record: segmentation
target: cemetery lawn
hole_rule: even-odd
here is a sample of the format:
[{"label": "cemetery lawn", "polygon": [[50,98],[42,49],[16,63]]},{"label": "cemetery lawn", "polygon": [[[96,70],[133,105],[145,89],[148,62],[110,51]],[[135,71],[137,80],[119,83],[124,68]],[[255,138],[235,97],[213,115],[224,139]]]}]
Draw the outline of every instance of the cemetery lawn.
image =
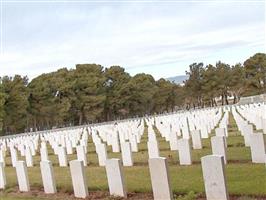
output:
[{"label": "cemetery lawn", "polygon": [[[226,166],[226,176],[228,189],[230,196],[241,196],[241,199],[258,199],[256,198],[266,199],[266,169],[264,164],[255,164],[251,163],[251,157],[249,148],[245,147],[243,138],[240,134],[231,115],[230,118],[230,124],[228,130],[230,135],[227,139],[228,148],[227,149],[228,163]],[[163,138],[158,138],[160,151],[160,156],[167,157],[169,166],[170,180],[172,184],[172,188],[176,199],[191,199],[181,195],[192,195],[200,197],[204,196],[204,188],[200,158],[211,153],[210,139],[203,139],[203,149],[199,150],[192,150],[192,155],[193,165],[189,166],[179,166],[178,155],[176,151],[171,151],[168,142],[164,141]],[[147,193],[151,195],[152,191],[148,166],[147,138],[147,133],[145,133],[139,146],[139,153],[133,153],[134,167],[123,167],[128,191],[132,193]],[[108,193],[108,186],[105,168],[98,166],[98,161],[94,145],[89,137],[88,152],[87,157],[90,164],[85,168],[88,182],[89,191]],[[7,190],[0,192],[0,199],[8,199],[6,200],[21,199],[62,199],[66,200],[69,198],[52,195],[43,197],[22,195],[17,195],[17,185],[15,169],[11,165],[10,155],[7,155],[7,165],[5,169],[7,182]],[[59,167],[58,164],[57,156],[53,155],[51,147],[49,145],[49,157],[53,164],[58,192],[66,194],[70,197],[73,192],[70,174],[70,170],[66,167]],[[40,156],[36,155],[34,158],[35,167],[28,168],[30,186],[35,190],[43,191],[41,175],[39,166]],[[120,153],[111,153],[111,147],[108,147],[108,158],[121,158]],[[68,161],[76,159],[76,155],[68,155]],[[106,197],[106,199],[114,199],[111,197]],[[18,159],[26,159],[22,157]]]}]

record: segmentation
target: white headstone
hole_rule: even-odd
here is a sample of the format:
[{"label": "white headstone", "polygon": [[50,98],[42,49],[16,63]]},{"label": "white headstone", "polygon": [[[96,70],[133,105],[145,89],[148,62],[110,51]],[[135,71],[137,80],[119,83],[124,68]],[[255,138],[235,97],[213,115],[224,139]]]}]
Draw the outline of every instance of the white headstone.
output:
[{"label": "white headstone", "polygon": [[126,189],[123,172],[122,170],[121,161],[118,159],[107,159],[106,162],[106,172],[107,176],[110,195],[125,197],[127,197]]},{"label": "white headstone", "polygon": [[130,141],[132,152],[138,152],[138,148],[137,143],[135,136],[133,136],[133,137]]},{"label": "white headstone", "polygon": [[211,137],[211,141],[212,153],[214,155],[219,155],[223,156],[225,165],[227,162],[226,150],[225,141],[225,137],[223,136],[213,136],[215,137]]},{"label": "white headstone", "polygon": [[17,154],[17,150],[15,148],[11,147],[10,150],[11,156],[12,166],[15,167],[16,167],[16,164],[18,160]]},{"label": "white headstone", "polygon": [[67,160],[66,152],[65,147],[57,147],[58,156],[59,164],[60,167],[66,167],[68,165]]},{"label": "white headstone", "polygon": [[264,133],[265,135],[266,133],[266,118],[262,118],[262,129]]},{"label": "white headstone", "polygon": [[44,192],[48,194],[52,194],[57,192],[56,187],[54,175],[52,164],[50,161],[41,161],[40,164],[41,173],[42,177],[42,180],[44,188]]},{"label": "white headstone", "polygon": [[173,150],[178,150],[178,139],[176,133],[173,131],[171,131],[169,135],[170,149]]},{"label": "white headstone", "polygon": [[5,189],[6,183],[6,179],[4,167],[4,163],[2,162],[0,162],[0,189]]},{"label": "white headstone", "polygon": [[246,124],[248,125],[244,125],[242,131],[243,129],[243,134],[244,138],[245,146],[250,146],[250,135],[254,134],[253,133],[253,126],[250,124]]},{"label": "white headstone", "polygon": [[193,149],[202,149],[201,134],[200,130],[195,130],[191,132],[192,139]]},{"label": "white headstone", "polygon": [[226,136],[227,138],[226,129],[224,128],[216,128],[215,130],[216,136],[223,137],[224,137],[225,147],[227,147],[227,141]]},{"label": "white headstone", "polygon": [[107,159],[107,154],[106,145],[101,143],[102,144],[96,144],[97,146],[97,152],[99,164],[99,166],[105,166],[105,163]]},{"label": "white headstone", "polygon": [[173,199],[172,191],[170,183],[168,170],[168,166],[166,158],[161,157],[159,158],[150,158],[149,161],[149,166],[151,181],[152,185],[153,195],[154,200],[169,200]]},{"label": "white headstone", "polygon": [[224,165],[224,160],[222,156],[216,155],[209,155],[201,158],[201,161],[203,174],[205,189],[207,200],[227,200],[229,199],[227,190],[225,174]]},{"label": "white headstone", "polygon": [[28,176],[27,168],[25,162],[26,161],[17,161],[16,164],[16,171],[17,179],[19,187],[19,190],[23,192],[26,192],[30,191],[29,181]]},{"label": "white headstone", "polygon": [[41,161],[45,161],[49,160],[48,156],[48,152],[46,147],[41,147],[40,149]]},{"label": "white headstone", "polygon": [[70,166],[71,177],[72,179],[72,183],[74,191],[74,196],[78,198],[86,198],[88,195],[88,189],[87,182],[84,170],[84,166],[83,161],[73,160],[69,162]]},{"label": "white headstone", "polygon": [[6,152],[2,149],[0,149],[0,162],[2,162],[4,167],[5,167],[5,153],[3,152]]},{"label": "white headstone", "polygon": [[216,136],[222,136],[226,137],[226,132],[225,128],[216,128],[215,131]]},{"label": "white headstone", "polygon": [[81,145],[79,145],[76,147],[77,155],[77,160],[82,161],[83,161],[84,166],[87,166],[87,156],[85,152],[85,147]]},{"label": "white headstone", "polygon": [[112,151],[114,152],[118,152],[116,153],[120,152],[119,140],[118,135],[119,134],[115,133],[112,138]]},{"label": "white headstone", "polygon": [[252,162],[255,163],[265,163],[265,142],[262,133],[255,133],[251,135],[250,136],[250,144],[251,152]]},{"label": "white headstone", "polygon": [[147,144],[148,148],[148,152],[149,158],[156,158],[160,157],[159,154],[158,142],[156,141],[148,141]]},{"label": "white headstone", "polygon": [[191,150],[189,142],[189,139],[182,139],[178,140],[178,145],[179,149],[178,154],[179,152],[179,157],[180,165],[191,165],[192,163],[191,154]]},{"label": "white headstone", "polygon": [[66,143],[66,150],[68,155],[73,154],[73,149],[72,144],[70,140],[67,140]]},{"label": "white headstone", "polygon": [[133,166],[133,161],[132,156],[131,147],[129,142],[123,142],[125,143],[121,143],[121,147],[122,155],[123,166]]},{"label": "white headstone", "polygon": [[26,152],[25,153],[26,159],[26,163],[27,167],[33,167],[33,160],[31,152],[31,149],[28,147],[26,147]]}]

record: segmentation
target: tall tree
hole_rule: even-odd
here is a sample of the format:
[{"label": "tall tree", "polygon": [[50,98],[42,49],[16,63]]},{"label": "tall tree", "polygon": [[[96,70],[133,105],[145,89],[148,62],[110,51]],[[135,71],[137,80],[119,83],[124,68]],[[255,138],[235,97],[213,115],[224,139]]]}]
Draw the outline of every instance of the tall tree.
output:
[{"label": "tall tree", "polygon": [[72,103],[78,114],[79,120],[80,125],[84,123],[93,122],[100,120],[103,115],[104,108],[104,104],[106,99],[105,90],[105,85],[106,79],[104,75],[103,67],[101,65],[91,64],[76,64],[76,69],[73,73],[73,81],[74,81],[72,90],[74,94]]},{"label": "tall tree", "polygon": [[106,90],[105,113],[106,115],[105,119],[107,120],[114,119],[122,114],[124,114],[125,111],[123,107],[124,102],[124,98],[122,92],[124,85],[128,83],[130,79],[131,78],[129,74],[125,72],[124,68],[123,68],[119,66],[111,66],[110,68],[106,68],[105,72],[106,82],[105,84]]},{"label": "tall tree", "polygon": [[175,109],[183,109],[185,105],[186,94],[185,87],[180,85],[173,84],[173,91],[172,96],[174,99],[172,106]]},{"label": "tall tree", "polygon": [[189,71],[186,72],[187,75],[189,75],[189,79],[185,82],[185,86],[187,90],[186,90],[188,95],[187,98],[187,103],[192,104],[195,108],[196,104],[198,106],[202,106],[202,76],[204,68],[203,67],[203,63],[194,63],[189,66]]},{"label": "tall tree", "polygon": [[237,100],[238,102],[241,96],[242,96],[246,89],[246,85],[245,74],[244,68],[241,63],[239,63],[237,64],[232,66],[230,72],[230,76],[229,85],[230,91],[233,95],[234,96],[234,100],[233,103],[237,103]]},{"label": "tall tree", "polygon": [[124,99],[123,100],[123,107],[125,111],[125,113],[129,113],[130,116],[142,115],[151,113],[154,104],[154,100],[153,97],[155,93],[157,88],[156,87],[154,78],[150,75],[142,73],[143,74],[138,74],[131,78],[129,82],[123,86],[122,91],[121,90]]},{"label": "tall tree", "polygon": [[230,70],[230,65],[224,63],[220,61],[219,60],[216,64],[216,73],[218,78],[217,83],[218,81],[218,88],[217,88],[219,93],[222,98],[222,105],[229,104],[228,100],[229,92],[229,88],[231,75]]},{"label": "tall tree", "polygon": [[23,132],[26,129],[33,128],[37,130],[49,129],[53,127],[60,127],[114,119],[161,112],[170,111],[176,108],[183,108],[185,104],[188,108],[192,107],[214,106],[220,104],[220,96],[223,104],[229,104],[228,96],[234,96],[234,104],[238,101],[241,96],[259,94],[266,92],[266,55],[262,53],[258,53],[245,61],[243,67],[241,63],[231,66],[220,61],[214,65],[208,65],[204,68],[203,63],[194,63],[189,66],[189,71],[185,73],[190,76],[183,87],[162,79],[155,81],[151,75],[145,74],[138,74],[132,77],[121,66],[113,66],[104,70],[101,65],[89,64],[77,65],[75,69],[69,69],[63,68],[51,73],[41,75],[35,78],[28,84],[27,77],[22,77],[18,75],[14,77],[3,77],[0,81],[0,132],[13,133]]},{"label": "tall tree", "polygon": [[28,100],[29,102],[29,106],[28,108],[32,122],[31,126],[33,126],[35,130],[50,128],[53,126],[54,116],[55,116],[57,111],[55,108],[54,100],[56,95],[56,89],[53,88],[54,84],[52,81],[52,74],[50,73],[48,74],[43,74],[40,76],[36,78],[31,81],[28,87],[29,89],[29,96]]},{"label": "tall tree", "polygon": [[214,66],[210,64],[209,65],[208,64],[203,72],[202,89],[204,95],[204,99],[210,106],[214,106],[217,105],[215,98],[219,96],[218,91],[219,85],[218,79],[219,79],[215,66]]},{"label": "tall tree", "polygon": [[27,114],[28,100],[27,102],[28,94],[27,90],[28,78],[26,77],[22,77],[18,75],[15,75],[14,78],[8,77],[7,76],[3,77],[2,82],[3,89],[6,96],[4,107],[5,116],[3,124],[4,126],[5,131],[9,133],[13,133],[24,132],[25,129],[27,125]]},{"label": "tall tree", "polygon": [[258,53],[256,54],[245,61],[244,64],[246,76],[246,80],[247,82],[248,88],[247,88],[250,95],[258,94],[264,92],[265,94],[266,90],[266,54],[264,53]]},{"label": "tall tree", "polygon": [[4,107],[6,96],[3,89],[2,83],[2,79],[0,77],[0,134],[4,133],[3,132],[3,124],[5,112],[4,111]]},{"label": "tall tree", "polygon": [[54,121],[56,126],[64,126],[67,124],[71,125],[72,123],[73,125],[74,118],[71,116],[73,116],[73,112],[71,112],[71,102],[73,97],[73,93],[72,89],[73,85],[72,77],[71,76],[72,72],[67,70],[66,68],[63,68],[57,71],[58,72],[53,73],[51,83],[52,81],[53,100],[54,110],[55,108],[56,112],[54,115]]},{"label": "tall tree", "polygon": [[159,79],[156,83],[157,89],[155,94],[154,95],[154,108],[153,110],[158,113],[160,113],[166,111],[171,111],[174,109],[175,103],[175,85],[169,81],[168,81],[164,79]]}]

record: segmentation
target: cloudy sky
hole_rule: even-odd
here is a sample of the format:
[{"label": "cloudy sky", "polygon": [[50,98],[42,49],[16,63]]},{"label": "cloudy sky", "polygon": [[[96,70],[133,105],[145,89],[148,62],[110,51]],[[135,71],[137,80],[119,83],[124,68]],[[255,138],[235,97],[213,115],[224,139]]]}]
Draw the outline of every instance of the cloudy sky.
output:
[{"label": "cloudy sky", "polygon": [[119,65],[125,68],[132,75],[143,72],[152,74],[155,78],[168,77],[185,74],[189,64],[195,62],[214,63],[219,60],[232,64],[243,61],[257,52],[265,52],[265,2],[261,1],[207,2],[180,2],[140,1],[135,2],[115,1],[86,1],[67,2],[45,1],[2,0],[2,54],[0,58],[0,76],[17,74],[28,75],[31,79],[42,73],[54,71],[62,67],[74,68],[75,64],[88,63],[96,63],[108,67],[112,65]]}]

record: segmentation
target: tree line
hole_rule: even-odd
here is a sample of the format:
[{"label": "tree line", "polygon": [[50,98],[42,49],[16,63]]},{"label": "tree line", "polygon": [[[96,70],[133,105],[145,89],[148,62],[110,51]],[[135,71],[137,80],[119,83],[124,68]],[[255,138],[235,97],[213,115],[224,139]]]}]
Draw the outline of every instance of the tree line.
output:
[{"label": "tree line", "polygon": [[233,96],[233,103],[237,102],[241,96],[246,96],[260,94],[266,92],[266,54],[258,53],[245,61],[232,66],[220,61],[213,65],[205,65],[202,63],[194,63],[190,65],[187,72],[188,78],[181,86],[162,78],[156,81],[151,75],[142,73],[132,76],[119,66],[112,66],[108,68],[95,64],[79,64],[73,69],[62,68],[54,72],[43,74],[29,81],[27,77],[16,75],[13,77],[5,76],[0,78],[0,131],[1,135],[18,133],[33,130],[41,130],[50,129],[54,127],[61,127],[77,125],[120,119],[164,112],[184,108],[188,109],[198,107],[215,106],[219,104],[229,104],[228,96]]}]

